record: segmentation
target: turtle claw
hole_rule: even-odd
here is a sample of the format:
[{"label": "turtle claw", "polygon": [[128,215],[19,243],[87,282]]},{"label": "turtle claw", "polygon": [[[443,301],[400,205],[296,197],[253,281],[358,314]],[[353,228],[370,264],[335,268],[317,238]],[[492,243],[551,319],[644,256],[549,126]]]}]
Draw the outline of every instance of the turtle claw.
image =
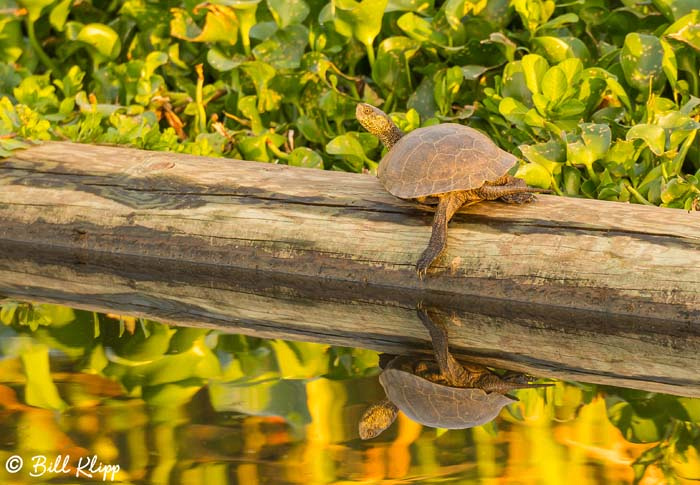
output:
[{"label": "turtle claw", "polygon": [[430,264],[431,263],[424,261],[422,258],[416,265],[416,271],[419,279],[422,280],[424,279],[427,273],[427,270]]}]

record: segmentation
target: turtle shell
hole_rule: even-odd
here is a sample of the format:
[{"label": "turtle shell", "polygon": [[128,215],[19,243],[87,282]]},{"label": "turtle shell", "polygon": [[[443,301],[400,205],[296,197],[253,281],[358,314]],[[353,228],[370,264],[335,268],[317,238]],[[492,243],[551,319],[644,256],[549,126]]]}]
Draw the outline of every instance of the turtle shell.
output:
[{"label": "turtle shell", "polygon": [[453,387],[433,382],[405,370],[405,366],[398,358],[391,361],[380,375],[379,380],[389,400],[411,419],[421,424],[433,427],[452,429],[462,429],[482,425],[494,419],[503,407],[516,401],[506,396],[495,392],[487,393],[481,389]]},{"label": "turtle shell", "polygon": [[460,124],[447,123],[417,129],[402,137],[381,160],[378,170],[378,177],[386,189],[394,196],[406,199],[429,196],[454,191],[480,188],[486,181],[493,181],[504,175],[517,162],[517,158],[501,149],[486,135],[474,129]]}]

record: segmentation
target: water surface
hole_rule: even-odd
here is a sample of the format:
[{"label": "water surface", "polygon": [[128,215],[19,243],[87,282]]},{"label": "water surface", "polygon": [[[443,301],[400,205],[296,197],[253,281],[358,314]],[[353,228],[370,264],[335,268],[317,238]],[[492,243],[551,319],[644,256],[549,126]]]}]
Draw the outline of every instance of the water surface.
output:
[{"label": "water surface", "polygon": [[[590,384],[558,381],[553,388],[515,391],[520,401],[506,407],[492,423],[471,429],[447,431],[423,427],[400,415],[394,425],[374,440],[361,441],[356,426],[365,407],[385,397],[379,382],[376,352],[300,342],[260,339],[197,328],[173,327],[149,320],[93,313],[53,305],[6,302],[0,308],[0,464],[0,483],[101,483],[104,475],[110,482],[113,473],[96,472],[92,479],[75,477],[83,458],[95,457],[95,468],[113,466],[115,483],[152,484],[190,484],[441,483],[611,484],[622,483],[690,483],[700,479],[700,400]],[[22,469],[12,474],[6,465],[17,455],[23,460]],[[44,468],[32,460],[45,458]],[[51,473],[48,464],[61,462]]]}]

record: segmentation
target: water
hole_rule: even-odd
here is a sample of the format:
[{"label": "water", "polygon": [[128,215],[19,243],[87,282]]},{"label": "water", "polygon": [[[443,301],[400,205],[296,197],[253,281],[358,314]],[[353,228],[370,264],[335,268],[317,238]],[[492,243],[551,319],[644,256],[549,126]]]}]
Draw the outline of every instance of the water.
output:
[{"label": "water", "polygon": [[392,427],[373,440],[360,441],[356,426],[366,406],[385,397],[378,380],[377,354],[372,351],[226,334],[211,330],[167,326],[153,321],[98,314],[50,305],[8,303],[0,311],[0,465],[0,483],[94,483],[165,484],[200,484],[453,483],[611,484],[622,483],[688,483],[700,479],[700,400],[561,380],[553,388],[515,391],[520,401],[504,408],[495,421],[477,428],[445,431],[423,427],[400,415]]}]

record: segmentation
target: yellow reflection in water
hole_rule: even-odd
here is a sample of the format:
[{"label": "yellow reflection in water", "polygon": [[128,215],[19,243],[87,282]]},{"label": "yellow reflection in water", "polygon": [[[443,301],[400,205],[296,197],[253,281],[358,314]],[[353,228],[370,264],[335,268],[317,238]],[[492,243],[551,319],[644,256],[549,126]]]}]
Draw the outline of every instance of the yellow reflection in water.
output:
[{"label": "yellow reflection in water", "polygon": [[[51,327],[52,307],[43,305],[37,328],[9,319],[0,340],[3,352],[0,362],[0,483],[76,483],[73,475],[53,472],[32,479],[27,472],[9,473],[3,464],[15,454],[29,462],[33,456],[70,457],[67,470],[74,471],[80,457],[96,455],[101,462],[120,465],[118,483],[220,485],[363,483],[606,484],[633,483],[636,472],[641,484],[684,483],[700,479],[700,401],[661,395],[632,395],[628,391],[559,382],[554,388],[519,390],[520,401],[504,408],[496,422],[468,430],[442,431],[423,427],[400,414],[395,424],[373,441],[359,441],[357,425],[365,406],[384,397],[376,377],[376,356],[366,351],[220,335],[205,330],[165,328],[154,322],[131,320],[125,332],[117,331],[120,320],[74,312],[77,328],[71,341],[69,312],[59,308],[61,327]],[[42,382],[50,382],[49,394],[41,396]],[[634,464],[642,456],[650,465],[645,468]],[[85,330],[95,327],[95,335],[85,340]]]}]

